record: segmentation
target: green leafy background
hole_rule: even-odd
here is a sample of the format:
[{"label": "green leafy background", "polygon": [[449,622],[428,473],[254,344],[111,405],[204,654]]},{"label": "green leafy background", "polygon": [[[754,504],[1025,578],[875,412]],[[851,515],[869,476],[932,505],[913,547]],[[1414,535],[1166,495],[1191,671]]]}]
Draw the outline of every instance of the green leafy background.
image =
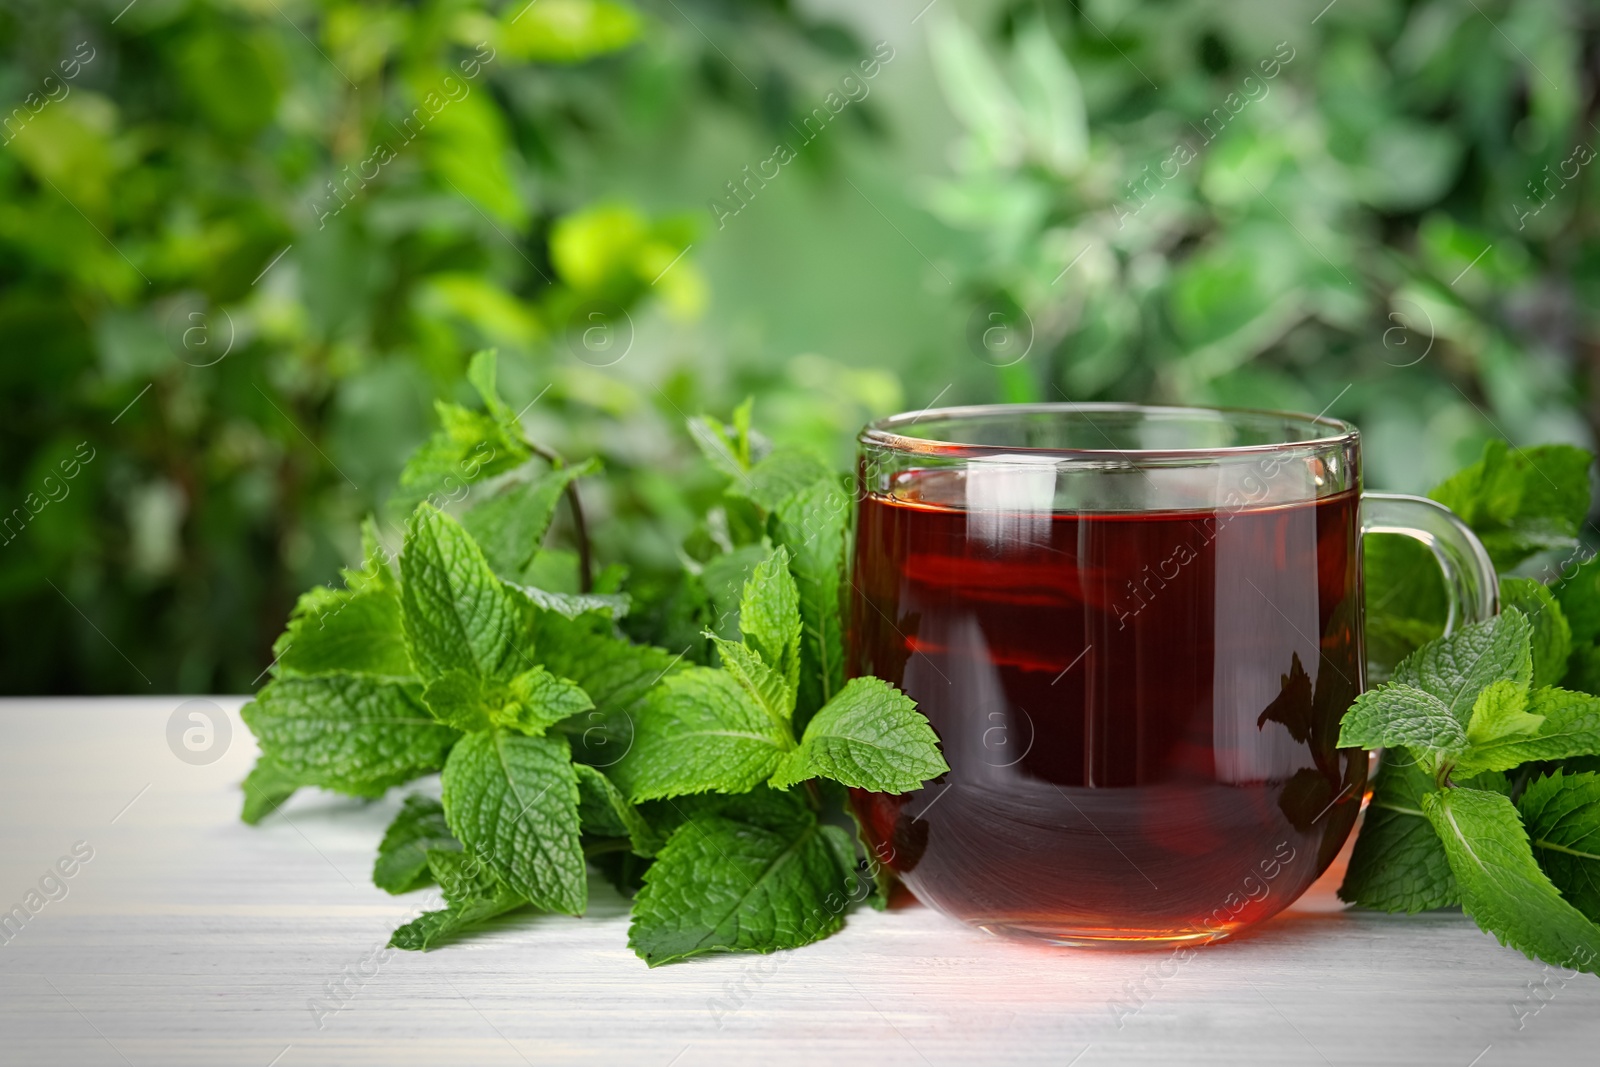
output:
[{"label": "green leafy background", "polygon": [[[1600,262],[1593,240],[1595,11],[1578,0],[1135,4],[746,2],[274,0],[13,1],[0,10],[0,487],[0,686],[7,692],[245,691],[255,687],[297,594],[359,558],[358,519],[393,515],[401,463],[437,426],[434,399],[471,400],[462,378],[470,351],[498,347],[501,394],[535,441],[606,467],[584,490],[599,563],[627,565],[635,582],[669,581],[723,483],[697,459],[685,418],[754,398],[754,423],[781,443],[813,445],[842,467],[863,420],[936,401],[1136,399],[1327,409],[1364,427],[1369,485],[1421,492],[1480,455],[1484,441],[1592,443]],[[736,606],[747,560],[705,570],[710,596]],[[1418,624],[1385,636],[1413,644],[1429,634]]]}]

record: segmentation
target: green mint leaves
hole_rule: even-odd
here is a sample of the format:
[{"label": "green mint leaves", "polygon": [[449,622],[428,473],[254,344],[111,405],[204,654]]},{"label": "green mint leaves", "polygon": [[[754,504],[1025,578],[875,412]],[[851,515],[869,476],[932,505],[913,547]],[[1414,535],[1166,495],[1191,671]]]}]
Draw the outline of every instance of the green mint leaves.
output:
[{"label": "green mint leaves", "polygon": [[[1432,562],[1394,538],[1380,538],[1368,548],[1366,578],[1376,644],[1421,644],[1394,669],[1390,681],[1361,696],[1343,719],[1340,744],[1386,748],[1340,895],[1350,903],[1395,913],[1458,905],[1501,942],[1550,964],[1600,972],[1600,775],[1593,773],[1600,746],[1600,607],[1600,562],[1572,554],[1541,569],[1553,582],[1515,576],[1500,581],[1501,616],[1438,638],[1444,604]],[[1541,550],[1572,549],[1589,509],[1588,454],[1569,445],[1518,449],[1491,441],[1481,460],[1436,488],[1430,496],[1450,507],[1476,531],[1498,568],[1509,569]]]},{"label": "green mint leaves", "polygon": [[617,768],[618,777],[635,801],[704,792],[744,793],[763,783],[782,789],[820,776],[848,786],[890,793],[906,792],[947,771],[931,727],[907,697],[875,678],[856,678],[816,712],[798,738],[793,727],[802,626],[796,584],[788,571],[788,552],[781,546],[753,570],[741,602],[742,644],[712,636],[724,664],[721,669],[694,668],[666,681],[643,710],[634,747]]},{"label": "green mint leaves", "polygon": [[[402,543],[391,553],[372,520],[362,526],[363,565],[344,573],[343,588],[316,588],[301,598],[273,652],[272,678],[243,713],[263,752],[245,783],[244,820],[266,819],[299,788],[311,785],[369,798],[423,775],[439,773],[439,800],[420,792],[407,797],[379,845],[372,880],[395,895],[437,882],[444,903],[393,931],[391,946],[427,951],[509,911],[583,914],[595,872],[635,899],[629,945],[652,966],[709,952],[774,951],[828,937],[885,874],[874,864],[868,879],[842,803],[843,786],[904,793],[948,771],[932,729],[907,697],[874,678],[844,680],[843,613],[849,499],[838,476],[810,451],[773,447],[751,429],[749,404],[736,411],[732,425],[697,419],[689,430],[728,485],[684,547],[690,564],[672,583],[626,587],[621,568],[604,568],[591,593],[580,575],[589,551],[544,546],[563,501],[571,501],[574,537],[585,537],[574,485],[599,465],[570,464],[524,440],[511,406],[498,396],[494,355],[480,352],[467,372],[482,407],[439,403],[440,429],[406,464],[388,528]],[[670,641],[675,652],[629,636],[636,632]]]},{"label": "green mint leaves", "polygon": [[653,966],[711,952],[728,951],[768,952],[801,946],[830,935],[842,926],[846,902],[860,891],[851,867],[841,865],[840,855],[853,856],[854,847],[845,830],[821,823],[801,801],[782,793],[753,795],[741,804],[692,816],[677,828],[647,873],[635,903],[629,941],[641,958]]},{"label": "green mint leaves", "polygon": [[567,743],[561,737],[530,737],[507,730],[491,729],[467,735],[453,750],[442,774],[443,802],[450,829],[466,848],[484,862],[504,883],[541,909],[575,915],[582,913],[587,903],[587,885],[579,837],[578,786]]},{"label": "green mint leaves", "polygon": [[888,793],[906,793],[949,771],[930,726],[906,695],[874,678],[853,679],[812,718],[797,749],[786,755],[770,782],[778,788],[819,776],[853,787]]},{"label": "green mint leaves", "polygon": [[[1600,930],[1576,903],[1594,910],[1593,879],[1600,864],[1585,848],[1600,843],[1600,808],[1590,775],[1535,777],[1550,761],[1600,753],[1600,698],[1533,682],[1556,671],[1547,661],[1542,676],[1534,658],[1541,631],[1517,607],[1506,607],[1500,616],[1428,643],[1400,665],[1392,681],[1362,695],[1343,719],[1340,746],[1389,747],[1340,896],[1350,902],[1384,910],[1409,912],[1456,903],[1504,943],[1552,964],[1594,970],[1600,963]],[[1561,632],[1556,602],[1525,593],[1522,601],[1545,615],[1545,635]],[[1522,810],[1499,788],[1477,788],[1479,782],[1516,791],[1515,781],[1526,784]],[[1563,881],[1558,885],[1540,864],[1541,854]],[[1516,780],[1497,775],[1525,768]]]},{"label": "green mint leaves", "polygon": [[1489,441],[1479,461],[1439,485],[1428,495],[1451,509],[1477,533],[1498,570],[1507,570],[1538,550],[1570,547],[1589,511],[1590,495],[1587,472],[1593,457],[1584,450],[1568,445],[1544,445],[1525,449],[1513,448],[1503,441]]},{"label": "green mint leaves", "polygon": [[[1501,574],[1542,550],[1574,548],[1589,507],[1588,469],[1592,456],[1567,444],[1514,448],[1502,441],[1489,441],[1480,460],[1433,489],[1428,496],[1452,509],[1480,538]],[[1430,552],[1417,541],[1397,536],[1379,535],[1363,539],[1369,653],[1381,669],[1400,660],[1406,653],[1441,634],[1447,609],[1442,582]],[[1591,647],[1600,630],[1600,596],[1592,587],[1569,599],[1582,602],[1586,623],[1593,627],[1578,643]],[[1520,608],[1538,626],[1538,614],[1515,587],[1502,590],[1503,603]],[[1572,603],[1562,603],[1568,617],[1577,625]],[[1512,580],[1523,589],[1540,583]]]},{"label": "green mint leaves", "polygon": [[1423,809],[1443,845],[1460,892],[1463,910],[1504,944],[1556,966],[1600,973],[1600,928],[1564,898],[1536,862],[1527,833],[1511,800],[1496,792],[1460,787],[1427,793],[1422,797]]}]

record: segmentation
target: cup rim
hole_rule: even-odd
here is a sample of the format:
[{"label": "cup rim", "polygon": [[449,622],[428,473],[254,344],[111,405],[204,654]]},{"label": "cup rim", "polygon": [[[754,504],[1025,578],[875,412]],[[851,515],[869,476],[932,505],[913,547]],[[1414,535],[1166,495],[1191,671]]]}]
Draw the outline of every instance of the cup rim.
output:
[{"label": "cup rim", "polygon": [[[1320,451],[1357,443],[1360,435],[1356,425],[1332,417],[1264,408],[1158,405],[1117,402],[1036,402],[1032,403],[964,405],[905,412],[872,421],[859,433],[857,442],[903,453],[956,458],[1010,455],[1046,458],[1104,460],[1110,457],[1138,460],[1190,460],[1303,450]],[[974,419],[999,415],[1126,413],[1152,413],[1181,416],[1198,414],[1264,416],[1329,430],[1325,435],[1298,440],[1249,445],[1148,449],[1125,449],[1112,446],[1093,449],[1010,445],[989,445],[922,437],[901,433],[899,429],[925,420],[952,419]]]}]

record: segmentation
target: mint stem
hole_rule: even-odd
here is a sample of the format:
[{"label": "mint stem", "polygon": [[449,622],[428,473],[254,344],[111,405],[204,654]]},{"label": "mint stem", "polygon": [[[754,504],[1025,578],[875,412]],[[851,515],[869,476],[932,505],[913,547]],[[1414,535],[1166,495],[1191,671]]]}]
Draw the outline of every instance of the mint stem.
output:
[{"label": "mint stem", "polygon": [[[593,583],[591,550],[585,517],[575,479],[567,483],[564,491],[567,497],[574,527],[574,533],[579,561],[579,579],[580,593],[592,592]],[[524,436],[524,441],[533,452],[550,463],[553,468],[560,469],[566,466],[564,458],[554,450],[535,442],[529,441]]]}]

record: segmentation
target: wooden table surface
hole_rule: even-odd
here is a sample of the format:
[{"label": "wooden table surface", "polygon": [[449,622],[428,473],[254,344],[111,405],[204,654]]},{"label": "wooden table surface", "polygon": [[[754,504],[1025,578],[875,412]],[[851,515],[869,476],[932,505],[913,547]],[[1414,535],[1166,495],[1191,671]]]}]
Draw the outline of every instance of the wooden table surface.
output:
[{"label": "wooden table surface", "polygon": [[[921,908],[853,914],[840,935],[795,953],[697,960],[650,971],[626,949],[626,903],[597,881],[588,918],[513,915],[470,939],[427,953],[378,954],[392,928],[421,909],[430,890],[395,899],[370,885],[371,858],[399,798],[368,804],[312,792],[255,829],[238,822],[238,784],[256,754],[234,698],[214,698],[232,737],[218,729],[205,765],[180,760],[168,742],[169,720],[186,698],[0,700],[0,911],[23,905],[62,857],[93,852],[69,877],[46,881],[28,921],[0,931],[0,1064],[164,1065],[635,1064],[639,1065],[845,1063],[880,1065],[1033,1064],[1438,1064],[1453,1067],[1596,1062],[1600,1041],[1600,979],[1565,976],[1497,945],[1458,913],[1396,918],[1343,911],[1328,879],[1254,935],[1201,949],[1185,961],[1168,952],[1058,951],[999,941]],[[1130,1012],[1129,983],[1142,987],[1143,1006]],[[327,987],[344,982],[342,1008]]]}]

